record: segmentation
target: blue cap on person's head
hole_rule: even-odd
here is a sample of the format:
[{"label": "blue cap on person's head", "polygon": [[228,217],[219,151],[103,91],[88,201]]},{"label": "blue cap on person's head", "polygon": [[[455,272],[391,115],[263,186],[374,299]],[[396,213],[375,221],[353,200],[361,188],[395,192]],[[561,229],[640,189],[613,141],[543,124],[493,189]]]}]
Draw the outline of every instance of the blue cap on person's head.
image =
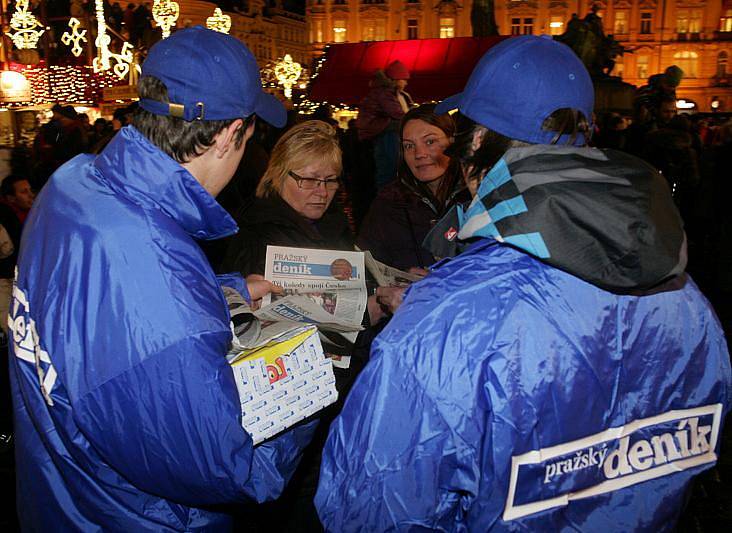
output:
[{"label": "blue cap on person's head", "polygon": [[[543,121],[558,109],[567,108],[580,110],[590,122],[594,105],[594,88],[588,72],[583,63],[569,47],[546,36],[521,36],[507,39],[488,50],[474,69],[463,92],[445,99],[436,107],[436,113],[440,114],[456,109],[466,116],[480,124],[509,138],[536,144],[546,144],[552,142],[557,132],[542,130]],[[586,140],[580,133],[574,141],[575,146],[585,144]],[[560,144],[570,139],[568,135],[559,139]]]},{"label": "blue cap on person's head", "polygon": [[284,106],[273,96],[266,93],[262,90],[259,68],[253,55],[243,43],[234,37],[198,26],[178,31],[153,46],[142,66],[142,76],[154,76],[164,83],[168,91],[169,103],[144,98],[140,100],[140,106],[151,113],[182,118],[187,121],[196,120],[226,120],[247,117],[254,114],[276,127],[284,126],[287,118]]}]

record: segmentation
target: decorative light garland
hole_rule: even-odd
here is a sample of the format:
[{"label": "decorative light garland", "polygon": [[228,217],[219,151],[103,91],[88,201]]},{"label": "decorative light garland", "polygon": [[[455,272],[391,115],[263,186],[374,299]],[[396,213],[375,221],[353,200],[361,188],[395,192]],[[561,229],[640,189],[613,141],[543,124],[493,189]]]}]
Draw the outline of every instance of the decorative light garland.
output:
[{"label": "decorative light garland", "polygon": [[152,9],[153,18],[157,26],[161,28],[163,38],[169,37],[171,32],[171,28],[176,25],[176,21],[178,20],[180,11],[179,4],[171,0],[155,0]]},{"label": "decorative light garland", "polygon": [[[114,53],[110,51],[109,46],[111,42],[111,38],[106,32],[106,24],[104,16],[104,7],[103,0],[95,0],[95,7],[97,22],[97,37],[95,42],[98,52],[97,56],[93,61],[93,67],[95,72],[106,71],[112,69],[114,73],[120,78],[125,78],[130,71],[130,66],[134,59],[133,47],[128,41],[124,43],[119,53]],[[111,65],[114,60],[114,66]]]},{"label": "decorative light garland", "polygon": [[12,69],[20,72],[27,78],[31,86],[32,101],[21,104],[12,104],[7,107],[21,107],[30,104],[39,104],[61,102],[92,106],[101,100],[104,88],[121,85],[119,79],[110,71],[95,73],[90,66],[60,66],[21,68],[16,67]]},{"label": "decorative light garland", "polygon": [[287,99],[292,98],[292,87],[298,80],[302,71],[302,66],[298,63],[293,61],[290,54],[286,54],[283,59],[274,65],[274,74],[280,85],[284,86],[284,94]]},{"label": "decorative light garland", "polygon": [[29,10],[29,0],[17,0],[16,5],[16,10],[13,14],[9,25],[16,33],[7,32],[18,49],[35,49],[37,45],[38,41],[45,30],[38,20]]},{"label": "decorative light garland", "polygon": [[206,28],[223,33],[228,34],[231,28],[232,20],[230,16],[223,14],[220,8],[216,7],[212,16],[206,19]]},{"label": "decorative light garland", "polygon": [[80,43],[87,42],[86,35],[87,29],[80,31],[79,30],[81,24],[78,19],[73,17],[69,19],[69,24],[70,31],[64,32],[61,38],[62,43],[70,47],[73,42],[72,54],[77,57],[84,51]]}]

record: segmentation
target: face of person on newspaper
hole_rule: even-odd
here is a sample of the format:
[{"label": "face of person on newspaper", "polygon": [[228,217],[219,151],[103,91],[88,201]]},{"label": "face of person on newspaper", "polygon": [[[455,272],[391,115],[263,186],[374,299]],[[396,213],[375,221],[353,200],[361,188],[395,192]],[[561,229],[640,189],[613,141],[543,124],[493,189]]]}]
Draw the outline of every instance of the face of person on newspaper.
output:
[{"label": "face of person on newspaper", "polygon": [[328,208],[334,197],[338,187],[338,173],[327,162],[320,160],[311,163],[305,166],[293,169],[285,180],[282,188],[281,195],[284,201],[297,212],[304,217],[311,220],[319,220]]}]

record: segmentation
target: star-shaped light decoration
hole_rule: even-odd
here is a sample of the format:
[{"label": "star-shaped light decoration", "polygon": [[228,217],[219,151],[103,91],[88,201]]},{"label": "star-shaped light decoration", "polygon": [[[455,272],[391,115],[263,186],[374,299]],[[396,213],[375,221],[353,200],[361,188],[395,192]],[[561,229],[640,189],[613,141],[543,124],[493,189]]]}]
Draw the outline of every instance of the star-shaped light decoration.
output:
[{"label": "star-shaped light decoration", "polygon": [[231,28],[232,23],[231,16],[223,14],[220,8],[216,7],[212,16],[206,19],[206,24],[207,28],[216,31],[223,33],[228,34]]},{"label": "star-shaped light decoration", "polygon": [[9,25],[16,33],[7,33],[11,38],[13,42],[18,49],[35,49],[37,45],[38,41],[45,30],[38,20],[29,9],[29,0],[18,0],[16,3],[16,10],[13,14]]},{"label": "star-shaped light decoration", "polygon": [[302,71],[302,66],[298,63],[293,61],[290,54],[286,54],[283,59],[275,64],[274,69],[274,74],[280,85],[282,85],[284,89],[285,98],[292,98],[292,86],[296,83],[300,76]]},{"label": "star-shaped light decoration", "polygon": [[61,40],[64,45],[71,46],[73,42],[72,51],[73,55],[77,57],[80,56],[83,51],[81,44],[82,43],[87,41],[86,36],[86,29],[79,31],[81,22],[77,19],[73,17],[69,21],[69,25],[70,31],[63,33]]},{"label": "star-shaped light decoration", "polygon": [[171,29],[175,24],[179,17],[179,4],[171,0],[155,0],[152,9],[153,18],[157,26],[161,28],[163,38],[170,37]]}]

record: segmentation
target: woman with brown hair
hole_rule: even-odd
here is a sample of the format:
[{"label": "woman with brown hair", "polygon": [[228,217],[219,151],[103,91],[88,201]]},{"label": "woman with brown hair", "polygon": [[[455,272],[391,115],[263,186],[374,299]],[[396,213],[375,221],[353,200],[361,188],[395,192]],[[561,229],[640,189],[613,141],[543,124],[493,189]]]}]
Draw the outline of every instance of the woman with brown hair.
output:
[{"label": "woman with brown hair", "polygon": [[466,201],[470,198],[464,184],[458,162],[444,152],[452,143],[455,132],[455,125],[450,115],[435,115],[434,104],[427,104],[411,110],[403,118],[400,125],[401,157],[397,179],[382,189],[372,205],[362,225],[356,244],[362,249],[371,251],[376,259],[395,267],[406,270],[412,267],[426,268],[437,260],[428,250],[422,247],[422,242],[433,226],[456,202]]}]

